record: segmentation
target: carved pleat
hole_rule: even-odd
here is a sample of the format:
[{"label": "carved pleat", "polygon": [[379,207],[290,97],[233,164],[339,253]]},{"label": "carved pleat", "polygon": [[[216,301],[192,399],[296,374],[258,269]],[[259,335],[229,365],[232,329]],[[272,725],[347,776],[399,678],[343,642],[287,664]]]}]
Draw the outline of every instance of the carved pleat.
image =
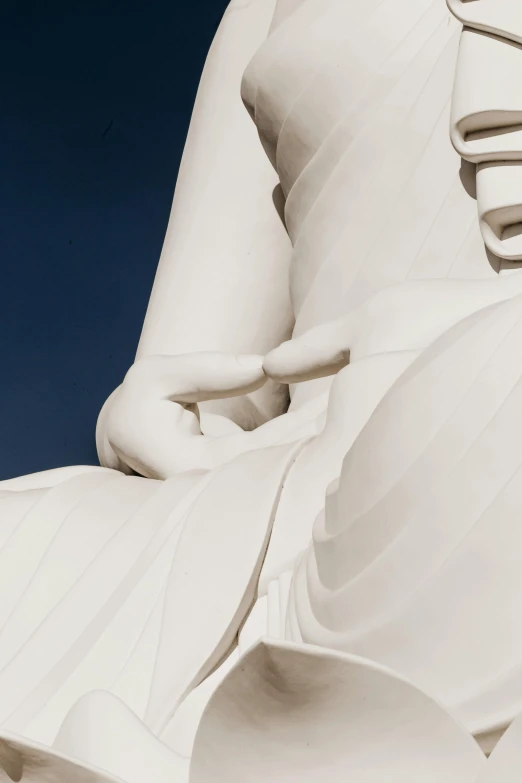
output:
[{"label": "carved pleat", "polygon": [[451,329],[412,364],[386,396],[344,460],[338,487],[315,526],[313,544],[295,574],[292,596],[294,618],[303,640],[367,657],[394,668],[445,703],[487,744],[489,734],[507,726],[522,709],[522,626],[519,619],[522,602],[522,530],[519,517],[522,504],[522,457],[519,446],[522,433],[522,297],[484,309]]}]

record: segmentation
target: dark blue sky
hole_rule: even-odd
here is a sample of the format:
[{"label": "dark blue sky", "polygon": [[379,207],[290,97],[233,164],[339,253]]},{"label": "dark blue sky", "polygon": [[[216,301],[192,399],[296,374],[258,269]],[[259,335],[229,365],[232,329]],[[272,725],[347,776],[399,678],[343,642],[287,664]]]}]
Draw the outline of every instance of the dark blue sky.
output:
[{"label": "dark blue sky", "polygon": [[227,4],[226,0],[102,0],[15,1],[10,10],[2,9],[1,39],[2,79],[0,110],[1,287],[0,332],[2,339],[0,479],[68,464],[97,464],[93,432],[99,407],[132,363],[167,223],[176,176],[201,69],[214,32]]}]

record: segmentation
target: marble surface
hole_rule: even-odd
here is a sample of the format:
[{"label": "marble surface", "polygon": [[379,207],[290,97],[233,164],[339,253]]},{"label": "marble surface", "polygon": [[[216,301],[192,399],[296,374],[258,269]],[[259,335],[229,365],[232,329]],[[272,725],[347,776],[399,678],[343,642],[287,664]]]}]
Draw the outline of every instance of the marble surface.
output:
[{"label": "marble surface", "polygon": [[100,413],[96,434],[100,468],[76,466],[0,482],[0,780],[71,783],[337,780],[372,783],[445,780],[508,783],[519,779],[522,696],[521,568],[522,308],[522,144],[519,70],[522,77],[522,6],[515,0],[254,0],[232,0],[215,37],[202,75],[168,228],[135,361]]}]

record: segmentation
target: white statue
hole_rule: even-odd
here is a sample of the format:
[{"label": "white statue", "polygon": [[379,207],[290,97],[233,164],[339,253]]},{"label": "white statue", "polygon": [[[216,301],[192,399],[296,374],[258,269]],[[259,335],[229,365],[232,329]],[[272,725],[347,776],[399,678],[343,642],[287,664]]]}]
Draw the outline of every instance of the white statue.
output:
[{"label": "white statue", "polygon": [[522,133],[521,129],[522,7],[517,0],[447,0],[397,0],[232,0],[212,46],[198,93],[164,246],[135,363],[101,411],[96,434],[101,467],[66,468],[0,483],[0,780],[157,783],[268,781],[503,781],[518,779],[522,765],[518,744],[522,706],[522,528],[519,523],[522,422]]}]

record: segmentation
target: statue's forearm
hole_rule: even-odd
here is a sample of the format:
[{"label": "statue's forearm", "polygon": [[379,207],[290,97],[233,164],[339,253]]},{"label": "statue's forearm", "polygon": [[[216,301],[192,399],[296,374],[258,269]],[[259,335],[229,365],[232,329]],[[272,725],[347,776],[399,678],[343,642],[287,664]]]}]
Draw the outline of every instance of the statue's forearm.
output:
[{"label": "statue's forearm", "polygon": [[245,353],[265,353],[288,336],[292,322],[288,290],[288,266],[291,246],[271,197],[278,180],[260,146],[254,126],[241,102],[240,87],[242,73],[249,59],[267,35],[274,6],[273,0],[256,0],[246,5],[231,3],[215,38],[204,69],[177,184],[171,216],[138,350],[138,358],[154,354],[181,354],[205,350]]}]

